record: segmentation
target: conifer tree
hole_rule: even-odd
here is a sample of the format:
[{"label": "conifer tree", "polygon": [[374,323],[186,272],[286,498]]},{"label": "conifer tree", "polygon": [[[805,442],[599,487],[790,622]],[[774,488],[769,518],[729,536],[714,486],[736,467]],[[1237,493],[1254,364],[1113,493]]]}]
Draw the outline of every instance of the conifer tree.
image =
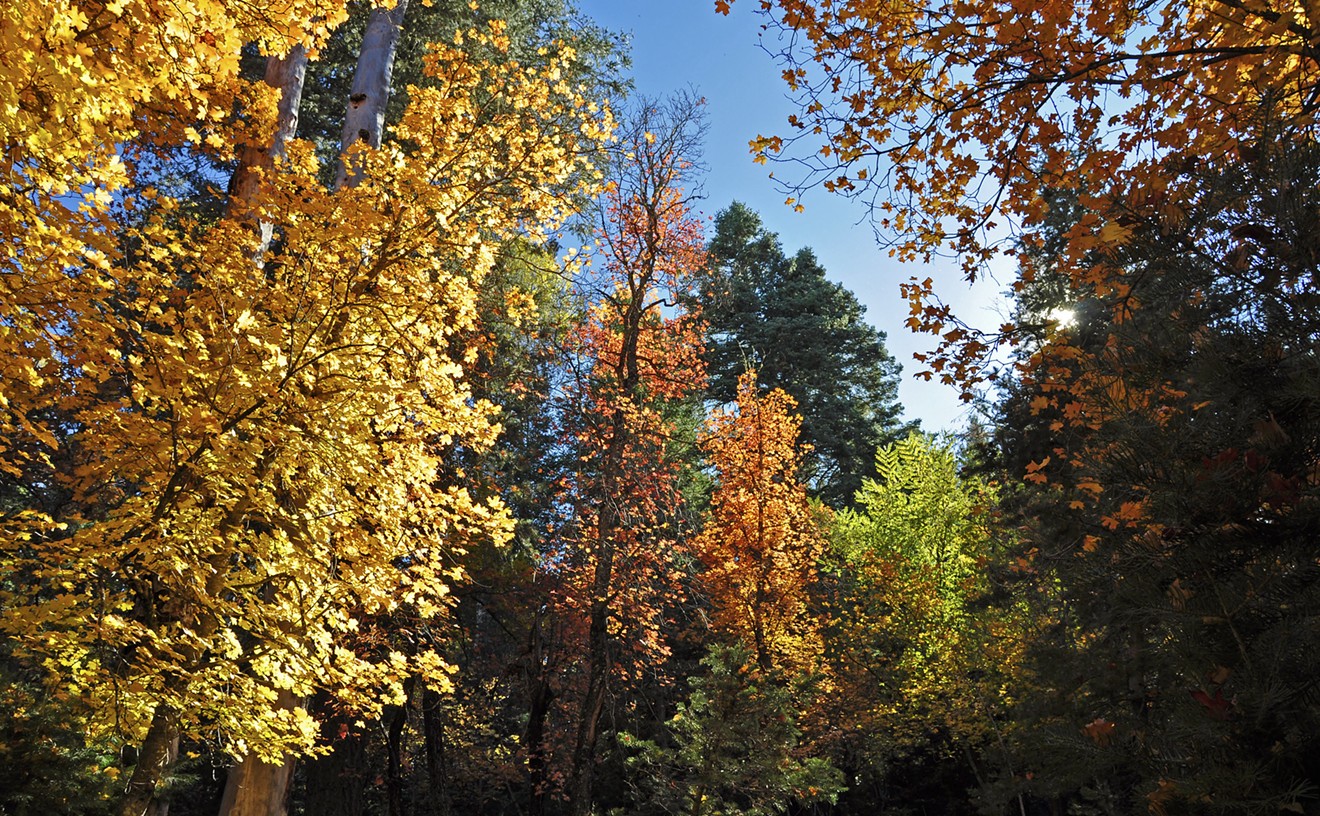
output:
[{"label": "conifer tree", "polygon": [[706,358],[710,371],[709,399],[726,403],[736,400],[738,379],[747,369],[756,369],[763,389],[781,388],[795,400],[802,417],[802,441],[808,448],[802,474],[816,495],[833,507],[849,503],[865,477],[871,476],[875,449],[904,435],[909,429],[901,423],[897,392],[900,368],[884,346],[884,335],[864,321],[865,309],[851,292],[825,278],[825,271],[808,248],[787,257],[775,235],[765,230],[757,214],[737,202],[717,216],[710,245],[711,265],[700,291],[702,310],[708,325]]}]

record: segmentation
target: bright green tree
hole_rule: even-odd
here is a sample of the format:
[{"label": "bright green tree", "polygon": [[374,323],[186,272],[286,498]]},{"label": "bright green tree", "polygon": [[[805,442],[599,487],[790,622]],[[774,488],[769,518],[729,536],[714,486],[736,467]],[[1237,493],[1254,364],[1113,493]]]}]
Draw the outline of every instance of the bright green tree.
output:
[{"label": "bright green tree", "polygon": [[984,763],[1001,761],[999,756],[977,757],[993,741],[1006,707],[1001,693],[1018,660],[1021,627],[1010,615],[985,613],[976,602],[988,591],[984,567],[996,548],[991,516],[996,488],[978,478],[961,475],[957,451],[949,444],[916,434],[877,451],[878,479],[865,481],[857,496],[858,508],[837,514],[833,536],[832,579],[820,586],[829,676],[822,717],[834,726],[834,750],[854,763],[847,771],[865,778],[883,794],[934,807],[950,807],[950,791],[974,785]]}]

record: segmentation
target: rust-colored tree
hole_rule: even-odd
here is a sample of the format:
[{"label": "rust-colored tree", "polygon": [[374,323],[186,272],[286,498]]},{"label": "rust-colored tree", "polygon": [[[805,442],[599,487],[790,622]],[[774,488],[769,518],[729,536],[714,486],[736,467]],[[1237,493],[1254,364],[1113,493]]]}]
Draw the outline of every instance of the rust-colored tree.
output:
[{"label": "rust-colored tree", "polygon": [[816,579],[817,562],[825,551],[824,509],[813,509],[798,474],[803,455],[797,441],[801,418],[794,414],[794,400],[778,388],[766,394],[758,393],[755,371],[739,377],[736,411],[716,411],[700,441],[716,472],[718,483],[711,500],[711,516],[693,546],[704,568],[702,585],[713,606],[712,626],[745,643],[762,670],[808,671],[820,655],[819,635],[808,613],[808,588]]},{"label": "rust-colored tree", "polygon": [[565,613],[582,621],[582,639],[574,645],[583,663],[571,715],[577,729],[571,745],[569,794],[575,814],[590,813],[598,745],[607,702],[620,691],[616,683],[636,678],[650,664],[662,662],[667,651],[663,629],[665,613],[682,595],[683,535],[681,529],[680,460],[671,408],[704,385],[697,319],[674,308],[694,272],[706,263],[701,224],[692,216],[682,185],[691,169],[702,128],[700,102],[684,97],[662,105],[642,102],[622,132],[620,153],[597,228],[599,271],[596,299],[576,340],[574,381],[567,388],[565,424],[577,460],[566,481],[563,503],[569,513],[557,535],[561,549],[545,566],[561,578]]}]

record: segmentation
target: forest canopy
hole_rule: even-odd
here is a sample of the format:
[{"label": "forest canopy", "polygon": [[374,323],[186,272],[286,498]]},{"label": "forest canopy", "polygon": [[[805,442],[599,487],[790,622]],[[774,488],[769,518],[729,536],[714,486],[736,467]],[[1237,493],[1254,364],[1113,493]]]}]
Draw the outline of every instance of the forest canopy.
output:
[{"label": "forest canopy", "polygon": [[[695,90],[648,98],[631,87],[627,41],[566,0],[436,2],[61,0],[0,8],[0,150],[0,814],[284,816],[294,814],[1067,814],[1320,813],[1320,232],[1316,10],[1293,0],[1056,3],[764,0],[755,6],[797,110],[778,134],[749,134],[749,160],[774,166],[790,200],[817,186],[855,200],[900,267],[906,326],[872,326],[861,301],[806,247],[790,253],[752,205],[729,201],[709,220],[700,211],[708,110]],[[957,387],[978,409],[966,429],[932,436],[898,400],[901,366],[884,344],[902,328],[928,335],[916,374]],[[1012,314],[988,331],[947,305],[933,267],[950,255],[969,280],[1008,262]]]}]

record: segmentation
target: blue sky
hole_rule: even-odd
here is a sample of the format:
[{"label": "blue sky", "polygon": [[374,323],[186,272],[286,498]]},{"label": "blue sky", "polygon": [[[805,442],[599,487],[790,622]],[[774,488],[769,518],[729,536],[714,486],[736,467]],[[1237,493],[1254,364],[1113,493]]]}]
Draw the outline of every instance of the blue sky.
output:
[{"label": "blue sky", "polygon": [[737,0],[728,18],[715,13],[712,0],[579,0],[579,7],[603,26],[630,36],[636,90],[648,96],[660,96],[688,87],[706,99],[710,128],[703,161],[707,167],[703,211],[711,216],[736,199],[759,211],[769,229],[777,233],[787,252],[810,245],[832,278],[850,288],[867,307],[868,318],[887,335],[887,345],[905,369],[899,395],[909,418],[920,418],[927,431],[955,430],[964,426],[967,414],[954,389],[917,380],[911,375],[921,367],[911,359],[912,352],[930,349],[932,339],[906,330],[907,304],[899,295],[899,284],[914,275],[935,277],[942,295],[962,317],[978,325],[996,326],[1001,322],[991,304],[997,287],[992,282],[971,293],[951,266],[942,268],[899,264],[877,245],[862,206],[818,190],[804,197],[805,211],[797,214],[784,204],[785,195],[767,175],[774,167],[753,164],[747,142],[759,134],[787,134],[786,117],[794,111],[774,59],[758,45],[761,22],[757,0]]}]

